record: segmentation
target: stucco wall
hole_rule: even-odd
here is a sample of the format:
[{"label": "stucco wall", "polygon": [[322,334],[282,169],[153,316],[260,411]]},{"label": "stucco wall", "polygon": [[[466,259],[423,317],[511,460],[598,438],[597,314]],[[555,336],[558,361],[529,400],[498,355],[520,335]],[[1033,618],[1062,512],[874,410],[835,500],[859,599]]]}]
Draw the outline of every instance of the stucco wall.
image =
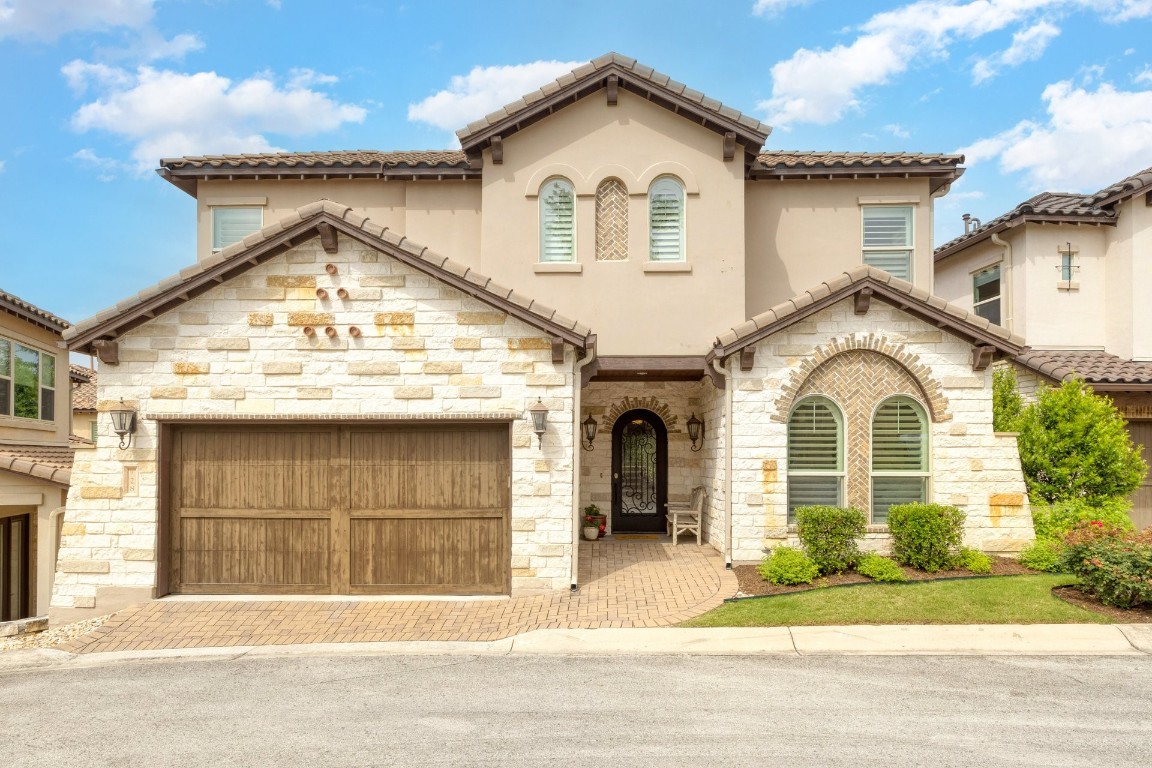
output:
[{"label": "stucco wall", "polygon": [[55,359],[55,372],[54,421],[48,421],[0,415],[0,441],[27,443],[65,443],[70,430],[71,396],[68,355],[56,346],[60,339],[59,335],[30,324],[5,312],[0,312],[0,337],[53,355]]},{"label": "stucco wall", "polygon": [[33,519],[30,573],[33,577],[31,615],[43,615],[47,613],[51,595],[52,570],[55,563],[55,522],[51,518],[52,512],[64,506],[66,488],[30,477],[0,470],[0,518],[15,515],[30,514]]},{"label": "stucco wall", "polygon": [[[1106,319],[1111,309],[1105,300],[1106,273],[1111,266],[1104,254],[1105,228],[1067,225],[1047,226],[1027,226],[1018,248],[1017,263],[1022,265],[1024,274],[1023,297],[1020,311],[1026,313],[1025,339],[1033,348],[1102,349],[1107,345]],[[1067,250],[1069,242],[1078,253],[1073,256],[1074,272],[1071,283],[1061,280],[1061,250]]]},{"label": "stucco wall", "polygon": [[[510,412],[521,415],[513,424],[512,469],[512,589],[561,588],[570,584],[572,527],[572,397],[574,353],[569,347],[564,364],[554,365],[546,335],[377,252],[341,237],[339,254],[326,254],[314,240],[268,262],[119,337],[121,364],[100,369],[100,411],[122,398],[143,413],[286,415],[429,414]],[[97,447],[76,460],[53,604],[60,606],[91,606],[99,586],[152,586],[155,578],[157,498],[157,423],[144,417],[130,449],[118,450],[115,437],[102,431]],[[551,411],[542,450],[524,413],[540,397]],[[124,470],[135,466],[139,487],[124,491]],[[316,287],[326,287],[333,298],[323,302],[315,296]],[[318,336],[309,340],[301,331],[304,325],[317,326]],[[348,301],[335,298],[336,287],[348,288]],[[338,329],[336,340],[323,335],[326,325]],[[360,339],[348,335],[351,325],[363,330]],[[335,277],[325,272],[327,262],[338,267]]]}]

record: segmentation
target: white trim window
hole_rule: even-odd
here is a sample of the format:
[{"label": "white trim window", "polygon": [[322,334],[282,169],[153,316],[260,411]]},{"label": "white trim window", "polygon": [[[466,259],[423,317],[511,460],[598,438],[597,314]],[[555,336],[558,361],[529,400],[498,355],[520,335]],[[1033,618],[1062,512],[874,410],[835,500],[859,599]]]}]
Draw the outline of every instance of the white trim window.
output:
[{"label": "white trim window", "polygon": [[976,315],[984,318],[997,325],[1001,325],[1001,270],[999,264],[975,273],[973,277],[973,310]]},{"label": "white trim window", "polygon": [[546,182],[540,190],[540,261],[545,263],[566,262],[574,262],[576,258],[575,194],[573,185],[567,180],[562,178],[555,178]]},{"label": "white trim window", "polygon": [[839,507],[842,503],[845,471],[844,422],[842,413],[838,406],[827,398],[819,396],[806,397],[794,407],[788,422],[787,466],[788,522],[795,523],[795,510],[800,507],[818,505]]},{"label": "white trim window", "polygon": [[7,339],[0,338],[0,416],[10,416],[47,421],[55,420],[55,356]]},{"label": "white trim window", "polygon": [[684,237],[685,229],[685,192],[683,184],[677,178],[666,176],[655,180],[649,189],[648,201],[649,207],[649,238],[650,246],[649,257],[651,261],[664,262],[685,261]]},{"label": "white trim window", "polygon": [[912,281],[913,241],[913,206],[869,206],[862,209],[862,227],[863,263],[883,270],[900,279]]},{"label": "white trim window", "polygon": [[212,251],[218,251],[242,240],[249,235],[261,229],[263,220],[263,207],[233,206],[212,208]]},{"label": "white trim window", "polygon": [[924,410],[917,402],[906,396],[895,396],[880,403],[873,416],[871,441],[872,457],[872,498],[871,502],[872,522],[876,524],[886,524],[889,507],[893,505],[926,501],[928,480],[928,429]]}]

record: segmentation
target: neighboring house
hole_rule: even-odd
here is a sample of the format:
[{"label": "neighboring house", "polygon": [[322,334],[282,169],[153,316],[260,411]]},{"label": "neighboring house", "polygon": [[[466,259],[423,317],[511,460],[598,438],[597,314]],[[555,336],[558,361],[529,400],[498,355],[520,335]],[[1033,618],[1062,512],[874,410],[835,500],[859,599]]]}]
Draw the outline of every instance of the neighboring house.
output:
[{"label": "neighboring house", "polygon": [[66,353],[57,346],[69,323],[7,292],[0,291],[0,622],[47,614],[56,562],[56,546],[69,484],[74,451],[69,444],[70,410],[70,379]]},{"label": "neighboring house", "polygon": [[77,437],[94,442],[97,438],[97,374],[94,369],[72,364],[71,369],[73,387],[72,392],[72,434]]},{"label": "neighboring house", "polygon": [[487,593],[566,588],[576,583],[580,508],[599,504],[614,534],[664,531],[667,501],[686,501],[695,485],[706,487],[705,537],[730,562],[758,561],[767,547],[796,538],[790,510],[807,503],[852,504],[870,514],[869,547],[887,546],[886,513],[892,503],[930,499],[964,507],[968,543],[993,551],[1015,551],[1033,537],[1015,443],[991,431],[991,361],[1022,351],[1023,339],[932,296],[932,204],[962,172],[957,155],[762,152],[770,128],[626,58],[610,53],[460,131],[462,151],[313,153],[182,158],[162,161],[161,176],[196,198],[199,232],[196,264],[80,324],[67,335],[70,349],[100,355],[99,409],[123,403],[140,417],[129,448],[108,433],[79,457],[67,518],[85,529],[64,539],[55,604],[92,606],[102,586],[137,587],[143,593]]},{"label": "neighboring house", "polygon": [[[1128,421],[1130,436],[1142,448],[1145,459],[1152,462],[1152,285],[1147,278],[1152,272],[1152,167],[1093,194],[1042,193],[987,223],[965,221],[967,233],[936,249],[936,294],[1026,338],[1030,348],[1013,359],[1022,392],[1029,398],[1039,383],[1050,384],[1073,378],[1083,379],[1096,391],[1110,396]],[[1133,518],[1140,527],[1152,525],[1152,478],[1146,478],[1144,486],[1133,496]]]}]

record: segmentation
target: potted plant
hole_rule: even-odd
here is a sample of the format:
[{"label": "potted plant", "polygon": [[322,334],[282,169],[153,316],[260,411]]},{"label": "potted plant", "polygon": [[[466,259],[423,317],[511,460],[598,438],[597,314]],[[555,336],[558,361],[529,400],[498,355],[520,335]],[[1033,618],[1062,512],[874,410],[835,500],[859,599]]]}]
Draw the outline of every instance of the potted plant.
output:
[{"label": "potted plant", "polygon": [[594,538],[601,538],[605,536],[606,530],[607,517],[601,514],[598,506],[594,504],[590,504],[583,509],[583,520],[582,525],[585,527],[594,526],[597,530],[597,534]]}]

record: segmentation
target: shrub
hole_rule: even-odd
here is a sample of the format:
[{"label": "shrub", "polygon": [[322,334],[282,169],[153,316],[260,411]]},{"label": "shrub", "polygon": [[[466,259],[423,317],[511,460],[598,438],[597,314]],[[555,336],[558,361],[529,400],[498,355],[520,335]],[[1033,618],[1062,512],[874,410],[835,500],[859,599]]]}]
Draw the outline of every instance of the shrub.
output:
[{"label": "shrub", "polygon": [[1010,367],[1002,367],[995,370],[993,374],[993,426],[995,431],[1002,432],[1012,432],[1017,431],[1020,418],[1024,408],[1023,400],[1018,391],[1015,370]]},{"label": "shrub", "polygon": [[1056,540],[1039,538],[1020,552],[1018,558],[1020,563],[1026,567],[1035,570],[1045,572],[1056,572],[1060,571],[1059,560],[1063,550],[1063,544]]},{"label": "shrub", "polygon": [[864,535],[867,523],[865,514],[858,509],[823,506],[798,507],[796,514],[799,538],[807,554],[816,564],[822,574],[840,573],[854,567],[860,556],[857,540]]},{"label": "shrub", "polygon": [[1067,536],[1064,552],[1060,559],[1060,565],[1079,577],[1082,587],[1098,597],[1104,604],[1125,609],[1152,603],[1152,528],[1141,534],[1097,521],[1077,525]]},{"label": "shrub", "polygon": [[819,575],[819,570],[816,564],[801,550],[793,547],[779,546],[773,549],[770,555],[763,560],[758,567],[760,575],[773,584],[782,585],[808,584]]},{"label": "shrub", "polygon": [[960,510],[951,506],[917,503],[891,506],[888,512],[888,526],[892,536],[894,557],[899,563],[930,572],[935,572],[948,568],[954,560],[954,554],[962,542],[965,514]]},{"label": "shrub", "polygon": [[857,572],[876,581],[885,582],[903,582],[908,580],[898,564],[889,558],[874,554],[865,554],[860,559],[856,568]]},{"label": "shrub", "polygon": [[1131,508],[1131,503],[1124,499],[1114,498],[1101,500],[1091,503],[1083,499],[1078,499],[1056,502],[1050,505],[1040,504],[1032,506],[1032,516],[1037,540],[1051,540],[1059,542],[1079,523],[1097,521],[1123,529],[1134,529],[1128,513]]},{"label": "shrub", "polygon": [[962,547],[956,557],[955,564],[958,567],[976,574],[987,574],[991,572],[991,558],[982,551],[975,549]]},{"label": "shrub", "polygon": [[1052,502],[1073,499],[1081,499],[1093,503],[1127,495],[1139,486],[1147,471],[1147,466],[1129,437],[1123,418],[1109,399],[1095,394],[1083,382],[1069,381],[1056,388],[1039,389],[1037,402],[1026,408],[1020,418],[1018,444],[1022,467],[1030,496],[1035,501]]}]

